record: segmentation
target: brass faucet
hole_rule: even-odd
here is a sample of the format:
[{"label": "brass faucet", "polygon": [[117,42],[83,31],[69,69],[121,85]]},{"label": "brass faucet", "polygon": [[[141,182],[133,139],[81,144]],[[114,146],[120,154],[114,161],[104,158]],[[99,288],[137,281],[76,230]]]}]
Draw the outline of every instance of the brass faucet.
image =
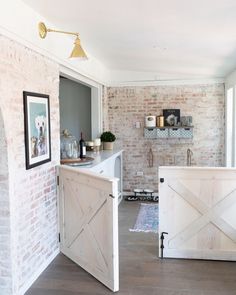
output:
[{"label": "brass faucet", "polygon": [[187,166],[191,166],[192,165],[192,161],[193,151],[192,153],[191,149],[187,149]]}]

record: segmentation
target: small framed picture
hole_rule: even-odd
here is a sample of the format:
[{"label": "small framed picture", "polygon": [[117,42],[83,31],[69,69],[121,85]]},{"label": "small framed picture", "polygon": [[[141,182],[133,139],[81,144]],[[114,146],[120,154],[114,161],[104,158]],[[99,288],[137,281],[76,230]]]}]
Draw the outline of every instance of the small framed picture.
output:
[{"label": "small framed picture", "polygon": [[181,116],[180,120],[181,122],[181,126],[188,126],[186,127],[192,126],[192,116]]},{"label": "small framed picture", "polygon": [[43,164],[47,162],[51,161],[51,155],[50,116],[49,96],[44,94],[35,93],[23,91],[24,111],[25,138],[25,140],[26,170]]},{"label": "small framed picture", "polygon": [[164,121],[164,125],[167,126],[179,126],[180,124],[180,109],[164,109],[163,111]]}]

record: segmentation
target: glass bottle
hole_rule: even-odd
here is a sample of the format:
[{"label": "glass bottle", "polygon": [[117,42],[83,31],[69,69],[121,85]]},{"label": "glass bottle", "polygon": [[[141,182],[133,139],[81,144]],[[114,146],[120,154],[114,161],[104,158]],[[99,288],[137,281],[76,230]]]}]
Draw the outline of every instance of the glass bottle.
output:
[{"label": "glass bottle", "polygon": [[81,137],[79,142],[80,152],[80,157],[81,159],[86,157],[86,147],[85,142],[83,138],[83,134],[81,131]]},{"label": "glass bottle", "polygon": [[78,145],[77,141],[75,137],[71,135],[67,129],[64,129],[61,136],[61,159],[74,158],[78,158]]}]

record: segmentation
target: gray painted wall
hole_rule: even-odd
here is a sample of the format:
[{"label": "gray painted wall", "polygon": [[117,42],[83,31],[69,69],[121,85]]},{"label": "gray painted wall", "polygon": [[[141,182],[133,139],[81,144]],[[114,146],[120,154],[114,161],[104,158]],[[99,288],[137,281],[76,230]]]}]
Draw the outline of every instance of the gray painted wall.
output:
[{"label": "gray painted wall", "polygon": [[85,141],[91,139],[91,88],[84,85],[65,78],[60,78],[59,98],[60,106],[60,130],[67,129],[78,139],[80,138],[80,132],[83,132]]}]

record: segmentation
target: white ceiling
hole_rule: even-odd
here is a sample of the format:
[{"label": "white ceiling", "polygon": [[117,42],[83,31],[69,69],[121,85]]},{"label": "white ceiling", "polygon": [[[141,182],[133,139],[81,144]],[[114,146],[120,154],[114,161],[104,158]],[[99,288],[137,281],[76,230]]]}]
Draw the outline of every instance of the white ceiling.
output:
[{"label": "white ceiling", "polygon": [[87,52],[99,60],[109,69],[113,71],[124,71],[144,73],[152,73],[156,79],[176,79],[209,78],[224,77],[236,68],[236,0],[230,0],[121,0],[117,1],[111,0],[101,0],[97,1],[91,0],[39,0],[23,0],[29,5],[52,23],[59,29],[79,32],[83,46]]}]

